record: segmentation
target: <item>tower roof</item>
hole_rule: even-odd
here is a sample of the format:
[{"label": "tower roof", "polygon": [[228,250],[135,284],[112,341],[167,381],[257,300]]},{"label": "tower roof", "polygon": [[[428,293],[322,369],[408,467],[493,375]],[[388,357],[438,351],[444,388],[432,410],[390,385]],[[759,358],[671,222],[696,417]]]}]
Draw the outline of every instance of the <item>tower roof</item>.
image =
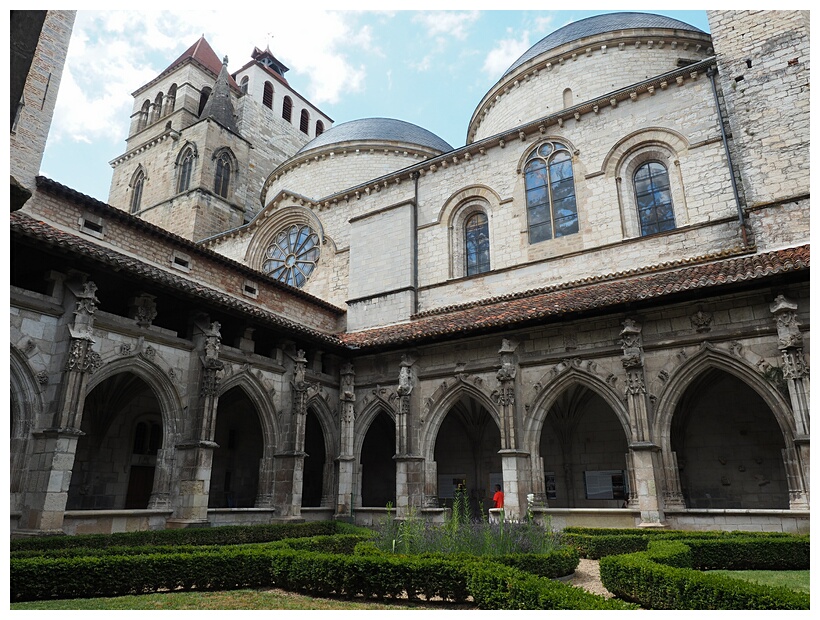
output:
[{"label": "tower roof", "polygon": [[234,117],[234,113],[229,82],[232,79],[227,69],[228,58],[225,55],[213,89],[201,114],[201,118],[210,118],[229,130],[238,135],[239,133]]},{"label": "tower roof", "polygon": [[[203,35],[174,61],[168,67],[163,73],[169,72],[186,61],[193,60],[197,62],[216,76],[220,73],[223,64]],[[237,84],[229,74],[229,84],[233,87],[238,88]]]}]

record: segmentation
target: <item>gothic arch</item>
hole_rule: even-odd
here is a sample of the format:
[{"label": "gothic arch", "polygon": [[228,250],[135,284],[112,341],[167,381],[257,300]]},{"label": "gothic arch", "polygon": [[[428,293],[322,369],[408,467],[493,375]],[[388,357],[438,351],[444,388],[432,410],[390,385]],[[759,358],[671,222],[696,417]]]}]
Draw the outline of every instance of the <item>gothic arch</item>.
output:
[{"label": "gothic arch", "polygon": [[253,405],[256,411],[264,434],[263,443],[266,452],[270,449],[277,449],[279,440],[282,436],[275,408],[263,386],[255,376],[248,372],[241,372],[233,375],[221,382],[219,392],[220,396],[235,388],[239,388],[247,397]]},{"label": "gothic arch", "polygon": [[377,396],[376,398],[368,402],[361,411],[356,413],[355,422],[354,454],[358,462],[361,458],[362,447],[364,442],[365,437],[372,423],[377,417],[382,412],[386,413],[395,423],[396,419],[396,414],[392,405],[387,401]]},{"label": "gothic arch", "polygon": [[661,447],[664,453],[671,451],[671,434],[672,420],[678,404],[686,389],[704,372],[710,369],[718,369],[734,376],[746,384],[760,396],[774,415],[787,446],[792,445],[795,431],[790,404],[756,369],[744,360],[727,353],[708,343],[704,342],[698,352],[679,366],[670,376],[655,404],[656,420],[653,430],[653,438]]},{"label": "gothic arch", "polygon": [[499,429],[503,427],[495,403],[489,394],[478,385],[483,382],[476,376],[471,384],[467,378],[459,378],[454,385],[450,386],[445,381],[429,399],[422,416],[423,432],[422,430],[421,447],[424,458],[429,462],[433,462],[437,435],[445,418],[452,408],[462,397],[466,396],[476,401],[485,408]]},{"label": "gothic arch", "polygon": [[[22,491],[25,472],[25,459],[32,430],[37,428],[38,419],[43,409],[43,404],[41,392],[34,374],[23,353],[12,345],[11,349],[10,378],[10,389],[11,403],[10,410],[11,422],[10,455],[11,460],[10,471],[10,487],[12,494]],[[15,496],[13,494],[11,510],[17,509]]]},{"label": "gothic arch", "polygon": [[335,457],[337,452],[337,445],[334,439],[339,434],[333,418],[333,414],[325,400],[318,395],[315,395],[307,401],[307,408],[312,409],[316,416],[322,429],[324,437],[326,454],[330,457]]},{"label": "gothic arch", "polygon": [[[599,396],[606,402],[615,414],[628,441],[633,440],[629,415],[622,398],[607,381],[598,376],[590,367],[595,367],[592,361],[583,362],[578,359],[559,363],[540,380],[534,387],[539,388],[535,397],[530,403],[528,421],[524,430],[524,449],[533,455],[537,455],[541,434],[548,412],[560,394],[573,385],[580,385],[586,387]],[[586,364],[586,369],[581,367]]]}]

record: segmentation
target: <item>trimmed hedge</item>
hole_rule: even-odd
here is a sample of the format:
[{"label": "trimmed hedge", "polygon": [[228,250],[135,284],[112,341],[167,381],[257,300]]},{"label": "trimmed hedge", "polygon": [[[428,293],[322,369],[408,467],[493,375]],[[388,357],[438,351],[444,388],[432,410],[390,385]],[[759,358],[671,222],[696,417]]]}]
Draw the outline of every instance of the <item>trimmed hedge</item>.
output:
[{"label": "trimmed hedge", "polygon": [[229,526],[156,530],[119,533],[107,535],[63,535],[17,539],[12,539],[10,547],[11,551],[59,549],[68,548],[98,548],[131,546],[228,545],[269,542],[283,539],[361,532],[363,528],[356,528],[347,524],[334,521],[318,521],[303,523],[283,523],[243,526]]},{"label": "trimmed hedge", "polygon": [[[440,598],[447,601],[462,602],[471,596],[482,609],[629,609],[635,606],[618,601],[610,601],[576,588],[503,565],[499,561],[530,568],[544,574],[568,574],[578,563],[577,551],[563,550],[541,557],[535,555],[505,556],[497,560],[470,556],[456,559],[440,557],[402,556],[373,553],[372,545],[360,536],[321,537],[312,539],[285,540],[263,545],[242,545],[219,547],[192,547],[177,553],[143,553],[144,548],[130,548],[131,555],[100,554],[83,557],[64,557],[12,558],[11,563],[11,601],[57,598],[82,598],[192,589],[201,590],[272,586],[319,596],[397,597],[405,593],[409,597]],[[318,548],[344,551],[355,547],[366,555],[333,554],[311,550]]]},{"label": "trimmed hedge", "polygon": [[602,582],[609,591],[621,598],[639,603],[643,608],[671,610],[692,609],[746,610],[799,609],[809,609],[809,595],[780,587],[765,586],[723,576],[661,564],[651,558],[648,552],[638,552],[632,554],[608,556],[601,559],[600,564]]}]

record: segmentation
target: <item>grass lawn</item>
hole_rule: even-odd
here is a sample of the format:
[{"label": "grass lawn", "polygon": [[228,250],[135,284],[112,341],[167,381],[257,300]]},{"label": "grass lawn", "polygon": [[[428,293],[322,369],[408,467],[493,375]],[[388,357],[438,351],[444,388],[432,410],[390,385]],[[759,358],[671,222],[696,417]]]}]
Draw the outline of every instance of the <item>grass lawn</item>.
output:
[{"label": "grass lawn", "polygon": [[725,575],[730,577],[749,581],[761,584],[773,586],[783,586],[797,591],[810,593],[810,573],[808,570],[790,571],[776,571],[754,570],[741,571],[723,570],[714,570],[709,573]]},{"label": "grass lawn", "polygon": [[251,589],[238,590],[205,592],[181,592],[84,599],[69,599],[46,601],[36,601],[11,604],[10,610],[267,610],[439,610],[476,609],[471,604],[461,605],[421,601],[411,602],[382,603],[374,601],[313,598],[276,589],[255,590]]}]

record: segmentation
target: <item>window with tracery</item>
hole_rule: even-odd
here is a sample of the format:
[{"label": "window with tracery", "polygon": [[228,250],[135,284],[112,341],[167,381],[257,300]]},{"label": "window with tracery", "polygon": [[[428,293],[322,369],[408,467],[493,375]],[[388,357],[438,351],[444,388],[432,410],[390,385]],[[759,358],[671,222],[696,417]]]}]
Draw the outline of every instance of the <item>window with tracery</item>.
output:
[{"label": "window with tracery", "polygon": [[214,184],[214,192],[218,195],[224,198],[228,198],[228,192],[231,173],[231,162],[228,154],[223,152],[216,158],[216,168]]},{"label": "window with tracery", "polygon": [[189,189],[190,185],[194,156],[193,150],[189,146],[183,153],[179,165],[179,172],[177,188],[177,192],[180,193]]},{"label": "window with tracery", "polygon": [[577,233],[579,229],[571,152],[564,144],[557,142],[544,142],[530,153],[524,168],[528,219],[529,241],[533,243]]},{"label": "window with tracery", "polygon": [[477,212],[469,217],[465,223],[464,233],[465,241],[466,275],[474,275],[490,271],[490,253],[488,219],[484,212]]},{"label": "window with tracery", "polygon": [[640,166],[636,171],[633,178],[634,182],[635,194],[642,236],[675,229],[676,225],[667,168],[661,163],[657,161],[650,161]]},{"label": "window with tracery", "polygon": [[265,254],[262,270],[273,278],[296,287],[302,287],[315,269],[320,255],[320,238],[308,225],[298,225],[294,224],[279,232],[272,243],[268,247]]},{"label": "window with tracery", "polygon": [[130,209],[132,214],[140,210],[144,183],[145,179],[145,175],[143,171],[139,171],[136,175],[132,184],[132,193]]}]

